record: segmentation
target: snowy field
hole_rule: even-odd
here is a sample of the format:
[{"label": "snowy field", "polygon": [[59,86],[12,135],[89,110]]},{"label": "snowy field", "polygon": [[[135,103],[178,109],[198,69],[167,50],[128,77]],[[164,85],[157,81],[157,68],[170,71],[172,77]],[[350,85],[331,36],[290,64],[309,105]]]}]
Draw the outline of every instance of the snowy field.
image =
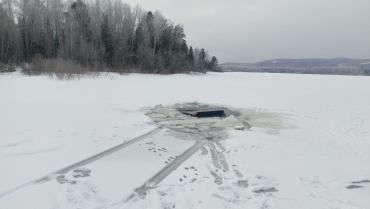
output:
[{"label": "snowy field", "polygon": [[[207,75],[120,75],[110,74],[93,78],[88,77],[77,80],[61,81],[45,76],[26,77],[18,73],[0,74],[0,209],[207,209],[366,209],[370,209],[370,77],[238,73],[211,73]],[[164,128],[123,149],[67,173],[56,175],[56,171],[158,128],[150,117],[146,116],[146,111],[158,105],[169,105],[189,102],[197,102],[224,106],[246,111],[251,130],[237,130],[231,127],[227,127],[228,137],[216,143],[201,144],[201,149],[194,154],[156,185],[147,190],[145,195],[136,195],[135,190],[197,143],[199,139],[183,138]],[[42,181],[36,181],[45,176],[49,178]]]}]

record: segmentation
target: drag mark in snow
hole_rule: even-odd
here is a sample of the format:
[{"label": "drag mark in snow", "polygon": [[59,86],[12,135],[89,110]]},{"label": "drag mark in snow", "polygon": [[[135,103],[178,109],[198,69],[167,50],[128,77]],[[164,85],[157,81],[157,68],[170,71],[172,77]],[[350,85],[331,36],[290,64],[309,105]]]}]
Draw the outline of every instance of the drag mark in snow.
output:
[{"label": "drag mark in snow", "polygon": [[162,128],[163,127],[159,127],[142,135],[131,140],[118,145],[114,147],[97,154],[86,159],[73,164],[57,171],[36,179],[36,180],[31,181],[16,187],[9,190],[0,194],[0,198],[2,198],[13,193],[18,191],[28,186],[39,183],[45,183],[55,178],[59,175],[65,174],[73,170],[84,166],[94,162],[98,160],[108,156],[129,146],[134,144],[145,139],[146,138],[159,132]]},{"label": "drag mark in snow", "polygon": [[[215,143],[210,143],[208,144],[210,149],[212,161],[214,166],[218,169],[219,169],[225,172],[229,171],[229,166],[226,160],[226,155],[225,157],[224,152],[227,150],[220,144],[222,143],[217,142]],[[222,147],[222,151],[219,151],[216,146]]]},{"label": "drag mark in snow", "polygon": [[148,137],[157,133],[161,130],[161,127],[160,127],[133,139],[129,141],[123,143],[107,150],[93,156],[81,161],[71,165],[56,172],[54,173],[57,174],[65,174],[69,172],[74,169],[81,167],[96,161],[100,159],[108,156],[120,150],[136,143]]},{"label": "drag mark in snow", "polygon": [[134,194],[130,195],[123,203],[126,203],[136,197],[142,197],[146,195],[147,191],[154,188],[160,183],[168,176],[199,150],[209,141],[206,140],[200,140],[202,141],[198,141],[191,147],[182,154],[176,158],[173,162],[169,164],[151,178],[140,187],[134,190]]}]

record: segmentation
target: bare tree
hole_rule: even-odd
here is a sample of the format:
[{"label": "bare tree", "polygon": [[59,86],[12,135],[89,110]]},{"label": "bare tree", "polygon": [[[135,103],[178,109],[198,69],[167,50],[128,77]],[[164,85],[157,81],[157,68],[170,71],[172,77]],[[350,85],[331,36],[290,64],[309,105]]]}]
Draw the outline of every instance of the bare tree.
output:
[{"label": "bare tree", "polygon": [[92,69],[104,70],[108,67],[113,70],[137,69],[142,72],[153,73],[170,73],[183,72],[192,70],[201,71],[217,64],[217,59],[212,59],[210,64],[208,52],[204,50],[194,50],[188,47],[183,26],[174,24],[159,12],[146,12],[138,6],[133,8],[119,0],[4,0],[0,1],[0,62],[4,63],[11,62],[31,62],[36,55],[39,59],[54,59],[61,58]]}]

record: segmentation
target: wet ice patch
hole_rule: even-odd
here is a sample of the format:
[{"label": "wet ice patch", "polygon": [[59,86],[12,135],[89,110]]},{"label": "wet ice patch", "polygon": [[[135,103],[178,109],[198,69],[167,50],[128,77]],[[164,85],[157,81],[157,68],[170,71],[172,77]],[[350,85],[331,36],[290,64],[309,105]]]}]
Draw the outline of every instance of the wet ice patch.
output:
[{"label": "wet ice patch", "polygon": [[[159,105],[153,108],[146,108],[145,111],[147,116],[151,118],[154,124],[173,131],[173,134],[183,139],[194,140],[211,139],[217,141],[223,140],[228,138],[228,131],[231,130],[243,131],[251,129],[253,127],[265,129],[271,134],[278,134],[280,129],[290,128],[292,126],[285,124],[285,120],[289,116],[278,113],[274,113],[263,110],[255,109],[240,109],[217,105],[209,105],[198,103],[186,103],[182,104],[168,105],[170,106]],[[212,110],[222,111],[225,113],[224,117],[208,117],[202,118],[194,117],[194,115],[183,113],[190,110],[194,112],[197,110],[202,111]]]},{"label": "wet ice patch", "polygon": [[[201,140],[205,139],[210,140],[222,140],[228,137],[227,129],[248,130],[250,126],[247,121],[243,120],[240,113],[225,107],[207,105],[196,103],[187,103],[185,104],[177,104],[170,106],[166,106],[160,105],[146,110],[146,115],[150,117],[156,125],[166,128],[174,132],[174,134],[184,139],[194,139]],[[210,117],[200,118],[194,117],[188,114],[184,114],[184,110],[205,110],[208,109],[215,109],[225,111],[225,117]]]}]

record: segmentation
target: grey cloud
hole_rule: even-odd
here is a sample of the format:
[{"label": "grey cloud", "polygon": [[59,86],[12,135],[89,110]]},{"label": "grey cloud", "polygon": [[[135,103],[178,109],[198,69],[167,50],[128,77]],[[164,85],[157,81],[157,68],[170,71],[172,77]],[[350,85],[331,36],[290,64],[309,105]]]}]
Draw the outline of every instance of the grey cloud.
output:
[{"label": "grey cloud", "polygon": [[188,40],[192,45],[205,47],[213,54],[219,57],[221,61],[239,61],[248,62],[274,58],[303,58],[322,57],[326,58],[335,57],[370,58],[370,0],[226,0],[128,0],[127,2],[133,5],[140,4],[145,10],[158,10],[177,23],[182,23],[186,29]]}]

